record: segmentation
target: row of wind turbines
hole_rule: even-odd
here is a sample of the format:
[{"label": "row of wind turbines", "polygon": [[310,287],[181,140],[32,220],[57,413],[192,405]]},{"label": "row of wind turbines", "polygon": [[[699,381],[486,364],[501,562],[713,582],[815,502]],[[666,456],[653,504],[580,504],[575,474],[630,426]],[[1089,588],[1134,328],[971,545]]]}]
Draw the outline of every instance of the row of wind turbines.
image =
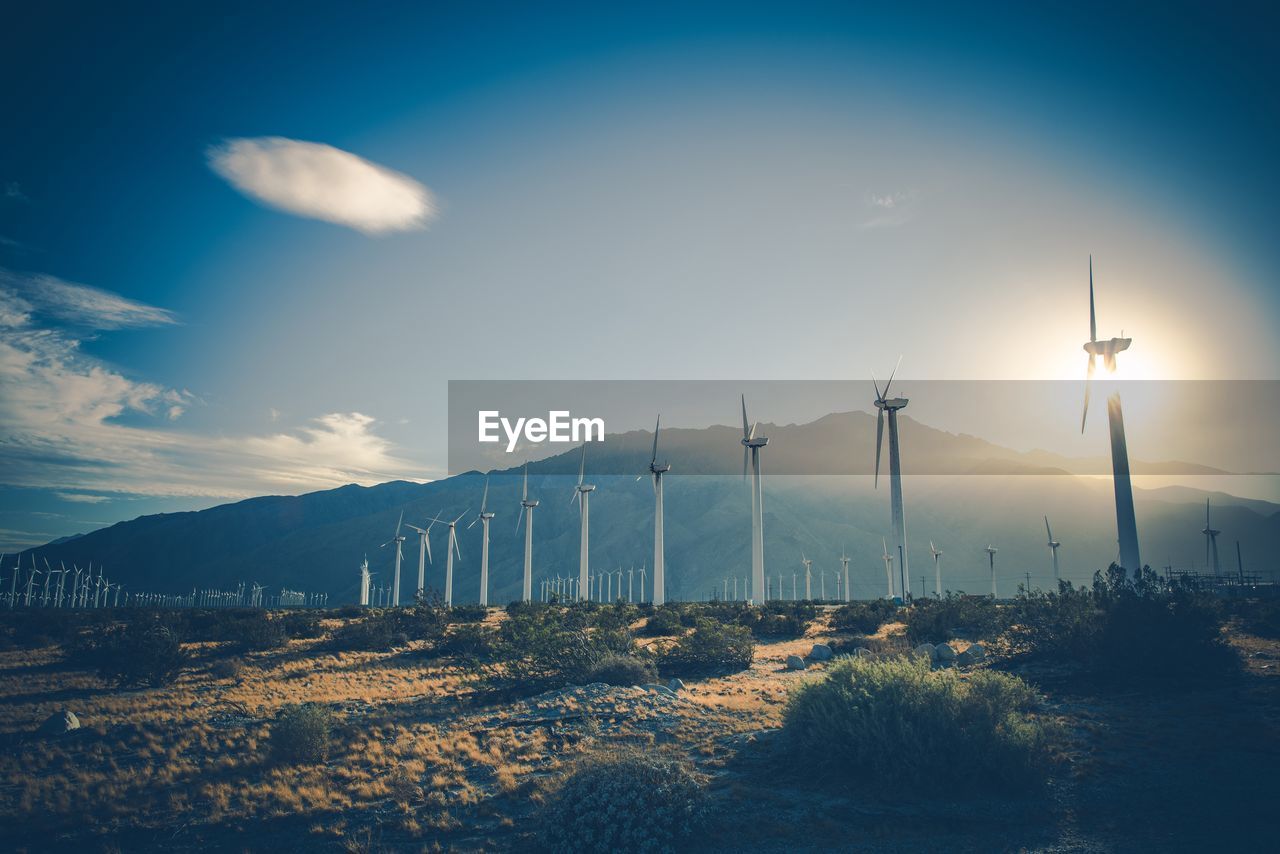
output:
[{"label": "row of wind turbines", "polygon": [[[882,389],[873,376],[877,417],[874,484],[877,489],[887,421],[892,549],[886,539],[882,541],[888,597],[909,600],[909,566],[898,413],[909,405],[908,397],[890,396],[897,365]],[[751,575],[743,590],[749,602],[770,598],[764,553],[762,471],[762,452],[770,440],[756,433],[760,424],[749,420],[744,394],[741,400],[743,463],[744,480],[750,471],[751,519]],[[1120,565],[1135,570],[1141,567],[1122,408],[1118,391],[1107,399]],[[597,486],[585,482],[586,446],[584,442],[578,479],[570,500],[578,503],[580,519],[579,571],[577,579],[557,579],[550,588],[544,580],[540,594],[543,599],[552,591],[559,598],[588,600],[596,588],[589,560],[590,499]],[[1116,355],[1130,347],[1132,338],[1098,339],[1092,261],[1089,257],[1089,339],[1083,346],[1088,358],[1081,430],[1085,428],[1097,359],[1101,359],[1108,373],[1116,371]],[[658,463],[659,415],[648,472],[652,480],[655,499],[652,603],[660,605],[665,602],[665,570],[663,528],[663,476],[672,469],[668,462]],[[449,532],[446,550],[445,603],[453,604],[453,561],[461,558],[456,527],[469,510],[450,520],[436,515],[424,527],[408,526],[419,533],[418,592],[425,590],[425,562],[431,559],[429,534],[435,524],[447,525]],[[539,501],[529,499],[527,463],[516,533],[523,523],[525,532],[522,601],[533,600],[533,512]],[[482,524],[479,604],[489,604],[489,524],[495,515],[487,510],[488,478],[478,514],[467,527]],[[400,604],[403,512],[393,535],[382,547],[395,546],[391,604]],[[360,604],[369,605],[371,576],[366,558],[360,569]],[[1057,551],[1061,543],[1054,539],[1046,516],[1045,522],[1055,581],[1060,580]],[[941,550],[929,543],[935,566],[935,595],[942,595]],[[986,546],[993,598],[997,595],[995,560],[998,548]],[[801,556],[806,569],[806,599],[810,592],[809,560]],[[845,555],[844,596],[850,596]],[[776,598],[781,598],[783,578],[779,575]],[[1205,523],[1209,546],[1217,543]]]}]

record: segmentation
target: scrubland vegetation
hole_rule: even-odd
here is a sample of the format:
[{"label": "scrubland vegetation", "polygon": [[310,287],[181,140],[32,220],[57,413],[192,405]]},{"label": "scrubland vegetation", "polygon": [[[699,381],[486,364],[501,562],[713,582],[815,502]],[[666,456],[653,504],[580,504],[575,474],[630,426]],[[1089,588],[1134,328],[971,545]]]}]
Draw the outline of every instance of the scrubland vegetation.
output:
[{"label": "scrubland vegetation", "polygon": [[[1114,834],[1154,834],[1174,847],[1205,840],[1206,809],[1233,811],[1232,839],[1248,839],[1265,761],[1247,733],[1279,714],[1275,602],[1221,601],[1110,570],[1089,587],[1027,593],[1007,604],[957,594],[903,608],[884,601],[820,608],[810,604],[512,605],[504,609],[448,608],[430,597],[401,609],[35,612],[0,614],[0,814],[15,849],[223,847],[313,847],[346,850],[447,848],[644,851],[842,846],[853,834],[892,835],[965,829],[955,848],[1030,847],[1084,834],[1105,848]],[[78,716],[82,728],[53,737],[35,734],[42,721],[65,708]],[[980,642],[987,652],[948,664],[912,648],[945,642],[956,653]],[[1135,798],[1145,805],[1139,822],[1119,805]],[[1197,798],[1176,788],[1183,779],[1202,781]],[[916,817],[909,832],[894,818],[905,808]]]}]

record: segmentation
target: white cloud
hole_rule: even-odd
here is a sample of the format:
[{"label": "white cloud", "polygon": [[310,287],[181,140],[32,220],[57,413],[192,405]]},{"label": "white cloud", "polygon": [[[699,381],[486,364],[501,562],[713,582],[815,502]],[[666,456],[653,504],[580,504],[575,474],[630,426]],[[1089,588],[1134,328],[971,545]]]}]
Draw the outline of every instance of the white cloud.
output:
[{"label": "white cloud", "polygon": [[93,504],[106,502],[112,500],[109,496],[85,493],[63,492],[54,492],[56,497],[65,501],[76,503],[84,503]]},{"label": "white cloud", "polygon": [[907,191],[882,194],[870,193],[865,199],[866,214],[858,226],[861,229],[866,229],[903,226],[913,218],[917,195],[915,191]]},{"label": "white cloud", "polygon": [[0,326],[20,325],[30,320],[32,315],[97,330],[106,330],[177,324],[177,317],[170,311],[129,299],[120,295],[91,286],[70,282],[45,274],[22,274],[0,268]]},{"label": "white cloud", "polygon": [[209,148],[207,154],[210,167],[244,195],[286,212],[348,226],[369,234],[375,234],[424,228],[437,212],[431,192],[416,180],[328,145],[279,137],[235,138]]}]

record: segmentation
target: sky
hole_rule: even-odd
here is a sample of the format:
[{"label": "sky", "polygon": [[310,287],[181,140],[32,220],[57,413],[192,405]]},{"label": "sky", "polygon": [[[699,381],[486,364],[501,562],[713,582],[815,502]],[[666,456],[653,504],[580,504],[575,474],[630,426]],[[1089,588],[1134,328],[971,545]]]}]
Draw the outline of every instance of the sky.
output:
[{"label": "sky", "polygon": [[[1121,370],[1137,380],[1278,379],[1280,122],[1273,50],[1276,12],[1242,3],[1227,16],[1208,4],[797,4],[776,8],[746,4],[541,5],[195,4],[32,4],[9,13],[1,43],[0,133],[0,550],[10,550],[152,512],[200,508],[238,498],[444,474],[449,379],[862,379],[902,361],[903,380],[1079,379],[1084,372],[1089,254],[1093,256],[1100,334],[1133,336]],[[1103,432],[1080,455],[1100,453]]]}]

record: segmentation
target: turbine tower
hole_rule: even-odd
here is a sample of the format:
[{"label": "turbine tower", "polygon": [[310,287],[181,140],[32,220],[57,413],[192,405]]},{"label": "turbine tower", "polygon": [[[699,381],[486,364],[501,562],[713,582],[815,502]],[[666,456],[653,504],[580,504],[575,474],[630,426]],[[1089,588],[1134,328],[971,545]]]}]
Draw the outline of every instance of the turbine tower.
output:
[{"label": "turbine tower", "polygon": [[1059,584],[1060,580],[1059,564],[1057,550],[1060,547],[1061,543],[1055,540],[1052,534],[1047,516],[1045,516],[1045,523],[1048,540],[1047,545],[1050,549],[1051,553],[1055,587]]},{"label": "turbine tower", "polygon": [[[876,392],[875,405],[878,409],[876,451],[876,463],[874,484],[877,488],[886,412],[888,413],[891,499],[891,523],[900,562],[901,590],[904,603],[907,597],[906,580],[909,575],[905,519],[902,494],[901,465],[897,412],[907,406],[908,399],[900,397],[888,398],[890,387],[897,370],[896,365],[882,391],[872,377]],[[892,577],[889,584],[892,588]],[[894,594],[891,588],[890,597]]]},{"label": "turbine tower", "polygon": [[935,548],[933,541],[930,541],[930,550],[935,563],[935,594],[937,598],[941,598],[942,594],[942,587],[940,571],[940,558],[944,552]]},{"label": "turbine tower", "polygon": [[1206,538],[1206,566],[1212,566],[1214,575],[1221,575],[1220,564],[1216,538],[1222,531],[1211,529],[1209,514],[1210,510],[1209,499],[1206,499],[1206,527],[1201,532]]},{"label": "turbine tower", "polygon": [[489,545],[489,524],[496,514],[486,511],[489,479],[486,475],[485,485],[480,510],[477,517],[467,526],[469,530],[478,520],[482,525],[482,541],[480,575],[480,587],[479,604],[483,607],[488,607],[488,596],[489,580],[488,567]]},{"label": "turbine tower", "polygon": [[802,551],[802,563],[805,569],[805,590],[806,594],[805,601],[812,601],[811,588],[811,579],[812,577],[811,568],[813,561],[805,556]]},{"label": "turbine tower", "polygon": [[429,531],[434,524],[434,520],[428,523],[427,529],[420,528],[411,524],[406,526],[418,532],[420,542],[418,566],[417,596],[425,594],[425,563],[431,559],[429,536]]},{"label": "turbine tower", "polygon": [[841,561],[843,569],[844,601],[847,603],[851,601],[850,587],[849,568],[850,558],[846,555],[843,546]]},{"label": "turbine tower", "polygon": [[662,476],[670,470],[671,466],[667,463],[657,464],[657,453],[660,419],[659,415],[655,427],[652,455],[648,469],[652,477],[655,497],[655,518],[654,551],[655,567],[653,573],[653,605],[662,605],[665,601],[665,570],[663,525],[664,521]]},{"label": "turbine tower", "polygon": [[360,568],[359,597],[359,604],[365,607],[369,607],[370,583],[371,578],[368,561],[366,556],[363,561]]},{"label": "turbine tower", "polygon": [[882,545],[883,551],[882,558],[885,563],[888,592],[886,598],[894,599],[894,588],[892,574],[892,567],[894,559],[893,555],[889,551],[885,540],[882,536]]},{"label": "turbine tower", "polygon": [[521,520],[525,520],[525,539],[523,585],[522,597],[524,602],[531,602],[532,582],[532,537],[533,511],[540,503],[536,500],[528,500],[528,462],[525,466],[522,493],[521,506],[523,511],[517,519],[516,534],[520,531]]},{"label": "turbine tower", "polygon": [[578,598],[586,602],[590,599],[591,587],[589,572],[589,494],[595,489],[594,485],[584,484],[586,443],[583,443],[579,477],[571,502],[577,500],[579,505],[581,526],[580,531],[580,560],[578,586]]},{"label": "turbine tower", "polygon": [[984,550],[988,554],[990,566],[991,582],[991,596],[994,601],[997,597],[997,589],[996,578],[994,570],[994,556],[999,550],[989,544]]},{"label": "turbine tower", "polygon": [[[1107,401],[1120,561],[1121,566],[1136,573],[1141,567],[1132,487],[1120,396],[1118,391],[1111,394]],[[1091,255],[1089,261],[1090,307],[1090,340],[1082,346],[1089,355],[1081,427],[1082,434],[1085,427],[1096,360],[1100,356],[1108,373],[1116,371],[1116,354],[1129,348],[1132,338],[1112,338],[1106,341],[1097,339],[1092,264]]]},{"label": "turbine tower", "polygon": [[380,549],[394,543],[395,549],[392,602],[392,606],[398,606],[400,602],[400,580],[402,557],[402,546],[406,538],[400,534],[404,515],[402,510],[393,538],[382,544]]},{"label": "turbine tower", "polygon": [[453,601],[453,565],[455,556],[461,561],[460,549],[457,541],[456,526],[461,519],[469,512],[469,508],[451,521],[433,518],[432,522],[438,521],[448,525],[449,530],[448,541],[446,549],[446,573],[444,597],[446,607],[452,607]]},{"label": "turbine tower", "polygon": [[749,427],[744,395],[742,395],[742,408],[743,436],[740,443],[744,446],[743,458],[743,471],[745,479],[749,455],[752,473],[751,495],[752,499],[752,590],[758,597],[765,588],[765,579],[762,496],[760,454],[760,450],[768,444],[768,438],[755,436],[758,422]]}]

